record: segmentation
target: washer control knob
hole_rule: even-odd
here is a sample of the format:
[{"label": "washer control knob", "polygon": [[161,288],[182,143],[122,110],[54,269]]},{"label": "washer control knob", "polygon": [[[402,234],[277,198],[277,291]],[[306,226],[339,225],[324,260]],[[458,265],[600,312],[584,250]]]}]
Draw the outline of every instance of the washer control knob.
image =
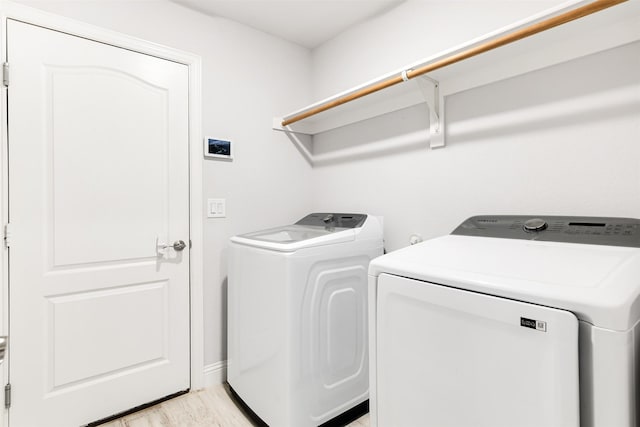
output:
[{"label": "washer control knob", "polygon": [[541,231],[547,228],[547,224],[545,220],[538,218],[533,218],[526,221],[525,220],[524,226],[524,230],[530,232],[534,232]]}]

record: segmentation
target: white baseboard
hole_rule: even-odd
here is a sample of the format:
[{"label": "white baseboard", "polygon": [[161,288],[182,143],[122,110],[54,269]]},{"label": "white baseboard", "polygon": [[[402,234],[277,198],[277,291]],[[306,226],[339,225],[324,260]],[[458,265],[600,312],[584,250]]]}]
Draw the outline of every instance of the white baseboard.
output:
[{"label": "white baseboard", "polygon": [[204,371],[204,386],[209,387],[221,384],[226,381],[227,373],[227,361],[225,360],[210,364],[205,366]]}]

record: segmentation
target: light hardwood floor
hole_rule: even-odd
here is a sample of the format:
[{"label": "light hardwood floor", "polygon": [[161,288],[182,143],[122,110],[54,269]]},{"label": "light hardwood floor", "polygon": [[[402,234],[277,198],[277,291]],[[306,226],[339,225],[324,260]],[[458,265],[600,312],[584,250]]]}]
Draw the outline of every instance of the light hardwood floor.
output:
[{"label": "light hardwood floor", "polygon": [[[225,385],[219,385],[210,388],[190,393],[180,396],[143,410],[101,425],[101,427],[245,427],[255,426],[230,396]],[[348,425],[348,427],[369,427],[369,421],[368,414]]]}]

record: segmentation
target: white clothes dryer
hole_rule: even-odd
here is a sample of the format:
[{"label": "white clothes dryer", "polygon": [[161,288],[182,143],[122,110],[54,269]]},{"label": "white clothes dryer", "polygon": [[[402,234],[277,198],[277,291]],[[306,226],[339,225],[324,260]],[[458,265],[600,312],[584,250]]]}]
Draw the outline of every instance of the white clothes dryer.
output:
[{"label": "white clothes dryer", "polygon": [[355,415],[368,409],[367,271],[370,260],[383,253],[382,220],[366,214],[313,213],[292,225],[231,237],[228,278],[228,382],[233,392],[265,423],[274,427],[294,427],[317,426],[340,417],[346,412]]},{"label": "white clothes dryer", "polygon": [[373,427],[413,427],[418,425],[445,427],[626,427],[639,426],[640,326],[640,220],[626,218],[497,216],[481,216],[468,219],[451,234],[381,256],[370,264],[369,279],[371,418]]}]

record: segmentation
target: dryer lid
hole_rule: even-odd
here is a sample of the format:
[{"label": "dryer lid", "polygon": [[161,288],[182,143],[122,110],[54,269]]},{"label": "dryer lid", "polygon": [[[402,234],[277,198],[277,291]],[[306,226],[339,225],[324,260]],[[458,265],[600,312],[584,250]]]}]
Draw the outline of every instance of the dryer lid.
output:
[{"label": "dryer lid", "polygon": [[[472,233],[488,231],[477,230],[440,237],[387,254],[372,261],[369,271],[370,275],[390,274],[448,286],[572,311],[579,319],[603,328],[622,331],[627,330],[640,321],[640,249],[631,244],[625,245],[615,245],[572,243],[535,239],[521,239],[508,236],[500,237],[487,237]],[[601,238],[612,239],[611,235],[588,237],[597,240]],[[578,225],[570,227],[591,227],[588,225]],[[569,238],[576,238],[574,234],[568,233]],[[584,235],[576,239],[587,239]]]}]

